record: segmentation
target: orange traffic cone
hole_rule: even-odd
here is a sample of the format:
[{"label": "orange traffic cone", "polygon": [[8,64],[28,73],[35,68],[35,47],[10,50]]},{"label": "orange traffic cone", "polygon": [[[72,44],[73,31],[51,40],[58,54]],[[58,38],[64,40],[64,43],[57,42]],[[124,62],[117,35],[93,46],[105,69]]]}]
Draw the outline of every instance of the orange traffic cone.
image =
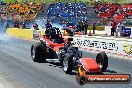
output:
[{"label": "orange traffic cone", "polygon": [[91,30],[89,30],[88,36],[92,36]]}]

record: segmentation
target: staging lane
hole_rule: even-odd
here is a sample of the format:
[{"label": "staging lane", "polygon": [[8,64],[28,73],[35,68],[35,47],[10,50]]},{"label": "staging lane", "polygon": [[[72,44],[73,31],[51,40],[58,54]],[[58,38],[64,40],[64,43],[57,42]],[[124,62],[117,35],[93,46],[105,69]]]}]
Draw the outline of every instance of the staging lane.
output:
[{"label": "staging lane", "polygon": [[[105,87],[109,88],[113,87],[114,88],[131,88],[132,86],[132,84],[108,84],[110,85],[102,84],[88,84],[83,86],[79,86],[76,82],[75,77],[74,75],[65,75],[61,68],[55,65],[47,63],[34,63],[31,58],[30,55],[30,48],[33,43],[33,42],[26,40],[19,39],[17,38],[9,37],[5,35],[1,35],[0,38],[0,60],[1,58],[0,65],[0,70],[5,71],[10,77],[10,78],[15,80],[15,84],[17,85],[14,85],[14,81],[10,84],[16,87],[13,88],[69,88],[107,88]],[[127,73],[131,75],[132,75],[132,70],[130,70],[131,68],[132,61],[127,60],[123,60],[115,58],[110,57],[109,62],[109,63],[108,73]],[[86,57],[91,57],[95,58],[95,55],[87,52],[83,52],[83,56]]]}]

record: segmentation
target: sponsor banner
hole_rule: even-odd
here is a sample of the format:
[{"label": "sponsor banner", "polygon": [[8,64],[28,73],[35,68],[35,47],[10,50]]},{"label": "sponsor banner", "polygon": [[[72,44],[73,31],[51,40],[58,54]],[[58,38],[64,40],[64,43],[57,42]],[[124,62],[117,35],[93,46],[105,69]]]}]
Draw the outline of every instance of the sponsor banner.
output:
[{"label": "sponsor banner", "polygon": [[85,79],[86,83],[130,83],[131,82],[131,78],[130,75],[126,74],[104,74],[100,75],[94,74],[96,75],[87,75],[85,76],[86,80]]},{"label": "sponsor banner", "polygon": [[124,34],[123,36],[126,37],[130,37],[131,33],[131,28],[125,28],[122,30]]},{"label": "sponsor banner", "polygon": [[132,41],[130,41],[126,42],[128,41],[116,40],[104,38],[97,38],[89,37],[85,37],[81,36],[83,37],[74,37],[73,39],[75,46],[87,49],[91,49],[97,51],[102,51],[109,52],[115,54],[119,54],[119,55],[121,54],[125,55],[132,56]]}]

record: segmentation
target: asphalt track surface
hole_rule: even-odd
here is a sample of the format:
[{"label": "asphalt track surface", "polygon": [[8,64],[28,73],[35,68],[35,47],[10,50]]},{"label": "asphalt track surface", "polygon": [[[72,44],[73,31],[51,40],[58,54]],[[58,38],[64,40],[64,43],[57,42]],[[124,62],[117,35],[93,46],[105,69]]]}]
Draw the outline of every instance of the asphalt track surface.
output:
[{"label": "asphalt track surface", "polygon": [[[78,85],[76,82],[74,72],[72,75],[68,75],[64,73],[61,67],[55,64],[45,63],[34,63],[31,58],[30,53],[30,48],[31,46],[34,42],[26,40],[10,37],[4,34],[1,34],[0,37],[0,88],[132,88],[132,83],[126,84],[87,84],[83,86]],[[132,60],[128,60],[121,58],[119,58],[109,57],[109,67],[106,73],[114,74],[121,73],[126,73],[132,75]],[[93,54],[89,52],[83,52],[83,56],[86,57],[90,57],[95,58],[95,54]]]}]

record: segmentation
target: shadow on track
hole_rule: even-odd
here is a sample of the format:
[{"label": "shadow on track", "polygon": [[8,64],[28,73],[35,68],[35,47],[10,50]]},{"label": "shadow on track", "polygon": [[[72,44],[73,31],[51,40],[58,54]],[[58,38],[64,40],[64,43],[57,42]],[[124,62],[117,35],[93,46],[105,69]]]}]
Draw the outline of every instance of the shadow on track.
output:
[{"label": "shadow on track", "polygon": [[[48,63],[50,65],[48,66],[56,67],[63,68],[62,64],[58,63],[50,62],[36,62],[39,63]],[[71,74],[68,75],[76,75],[76,72],[73,70]],[[63,69],[62,68],[62,70],[63,70]]]},{"label": "shadow on track", "polygon": [[62,68],[63,67],[62,64],[53,62],[49,62],[45,61],[47,62],[42,61],[40,62],[36,62],[39,63],[49,63],[49,66],[52,66]]},{"label": "shadow on track", "polygon": [[118,73],[115,71],[111,70],[107,70],[104,72],[113,73]]},{"label": "shadow on track", "polygon": [[[40,63],[49,63],[49,66],[56,67],[63,68],[62,64],[58,63],[50,62],[37,62]],[[117,72],[112,70],[107,69],[109,70],[107,70],[104,72],[102,73],[107,74],[113,74],[111,73],[115,74],[119,72]],[[73,70],[71,74],[68,75],[76,75],[76,72]]]}]

